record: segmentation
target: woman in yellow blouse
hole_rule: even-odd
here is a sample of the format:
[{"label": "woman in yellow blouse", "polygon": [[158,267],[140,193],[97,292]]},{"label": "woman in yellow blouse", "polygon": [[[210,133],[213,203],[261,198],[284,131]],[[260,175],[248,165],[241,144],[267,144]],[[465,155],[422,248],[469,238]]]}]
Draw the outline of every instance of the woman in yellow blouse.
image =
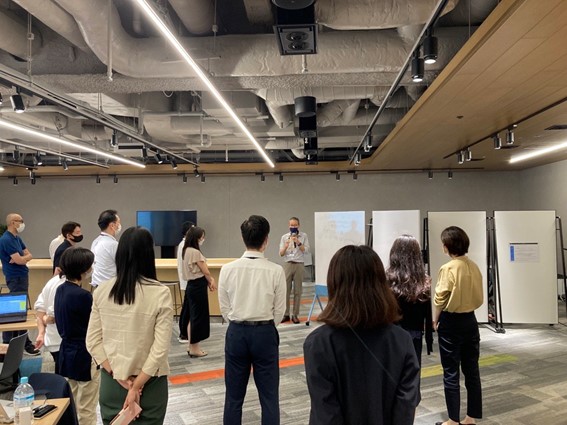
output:
[{"label": "woman in yellow blouse", "polygon": [[[466,256],[470,243],[467,235],[460,227],[452,226],[445,229],[441,235],[444,252],[450,256],[451,260],[441,267],[436,285],[434,303],[435,307],[434,326],[438,332],[439,348],[444,374],[444,388],[449,420],[445,422],[437,422],[436,425],[475,424],[482,416],[482,395],[479,368],[480,336],[474,310],[481,306],[483,301],[482,275],[477,265]],[[467,414],[464,420],[460,421],[460,399],[459,366],[462,370],[467,391]]]},{"label": "woman in yellow blouse", "polygon": [[183,279],[187,280],[185,296],[189,302],[189,321],[187,329],[189,344],[187,352],[190,357],[205,357],[208,353],[200,348],[199,342],[209,338],[210,332],[209,310],[207,288],[212,291],[217,289],[216,283],[210,272],[206,263],[206,259],[203,255],[200,248],[205,240],[205,230],[199,227],[191,227],[187,233],[182,252],[182,271]]}]

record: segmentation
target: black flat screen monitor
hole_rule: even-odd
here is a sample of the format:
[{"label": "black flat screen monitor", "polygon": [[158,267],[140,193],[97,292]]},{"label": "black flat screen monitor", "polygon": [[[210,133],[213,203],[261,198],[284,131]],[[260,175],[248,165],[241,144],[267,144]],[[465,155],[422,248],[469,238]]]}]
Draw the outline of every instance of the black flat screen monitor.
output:
[{"label": "black flat screen monitor", "polygon": [[177,210],[175,211],[137,211],[137,225],[147,228],[152,234],[156,246],[177,246],[182,239],[182,232],[183,222],[190,221],[197,225],[197,210]]}]

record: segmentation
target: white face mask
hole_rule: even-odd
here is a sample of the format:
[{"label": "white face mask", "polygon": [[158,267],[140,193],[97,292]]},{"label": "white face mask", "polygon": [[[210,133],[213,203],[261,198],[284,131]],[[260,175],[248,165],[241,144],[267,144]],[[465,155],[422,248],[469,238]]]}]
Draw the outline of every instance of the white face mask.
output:
[{"label": "white face mask", "polygon": [[198,244],[200,245],[198,246],[202,246],[205,241],[205,239],[201,239],[203,240],[199,240]]},{"label": "white face mask", "polygon": [[83,280],[89,280],[91,277],[93,273],[92,267],[91,269],[86,272],[85,272]]},{"label": "white face mask", "polygon": [[16,229],[18,233],[22,233],[25,229],[25,223],[21,223],[17,229]]},{"label": "white face mask", "polygon": [[122,228],[121,224],[118,224],[118,227],[116,229],[116,234],[121,233],[119,232],[123,229]]}]

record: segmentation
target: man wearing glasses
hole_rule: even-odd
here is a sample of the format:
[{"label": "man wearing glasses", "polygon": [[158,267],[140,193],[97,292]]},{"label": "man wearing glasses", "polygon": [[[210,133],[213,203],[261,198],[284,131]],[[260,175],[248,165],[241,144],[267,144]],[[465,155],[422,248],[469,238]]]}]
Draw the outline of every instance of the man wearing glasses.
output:
[{"label": "man wearing glasses", "polygon": [[[27,248],[23,241],[18,235],[25,230],[25,224],[23,219],[18,213],[12,213],[7,215],[6,220],[7,229],[0,238],[0,258],[2,265],[2,270],[5,277],[7,286],[11,292],[23,292],[28,293],[29,285],[29,272],[27,264],[32,258],[32,255]],[[13,332],[3,332],[3,343],[9,343],[10,339],[27,331],[15,331]],[[27,337],[25,351],[31,355],[39,355],[39,349],[38,351]]]}]

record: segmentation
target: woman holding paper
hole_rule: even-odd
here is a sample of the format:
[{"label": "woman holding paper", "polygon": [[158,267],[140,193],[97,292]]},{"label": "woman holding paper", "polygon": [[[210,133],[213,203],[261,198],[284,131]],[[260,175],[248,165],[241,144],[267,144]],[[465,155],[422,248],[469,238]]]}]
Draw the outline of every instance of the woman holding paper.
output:
[{"label": "woman holding paper", "polygon": [[116,255],[117,277],[99,286],[94,293],[93,308],[87,334],[87,348],[95,360],[102,366],[100,394],[99,398],[103,423],[107,424],[125,407],[131,416],[136,416],[136,404],[142,407],[135,424],[162,424],[165,416],[168,397],[167,375],[169,371],[168,357],[173,323],[173,308],[170,290],[157,281],[152,237],[149,231],[141,227],[131,227],[125,231],[119,242]]}]

